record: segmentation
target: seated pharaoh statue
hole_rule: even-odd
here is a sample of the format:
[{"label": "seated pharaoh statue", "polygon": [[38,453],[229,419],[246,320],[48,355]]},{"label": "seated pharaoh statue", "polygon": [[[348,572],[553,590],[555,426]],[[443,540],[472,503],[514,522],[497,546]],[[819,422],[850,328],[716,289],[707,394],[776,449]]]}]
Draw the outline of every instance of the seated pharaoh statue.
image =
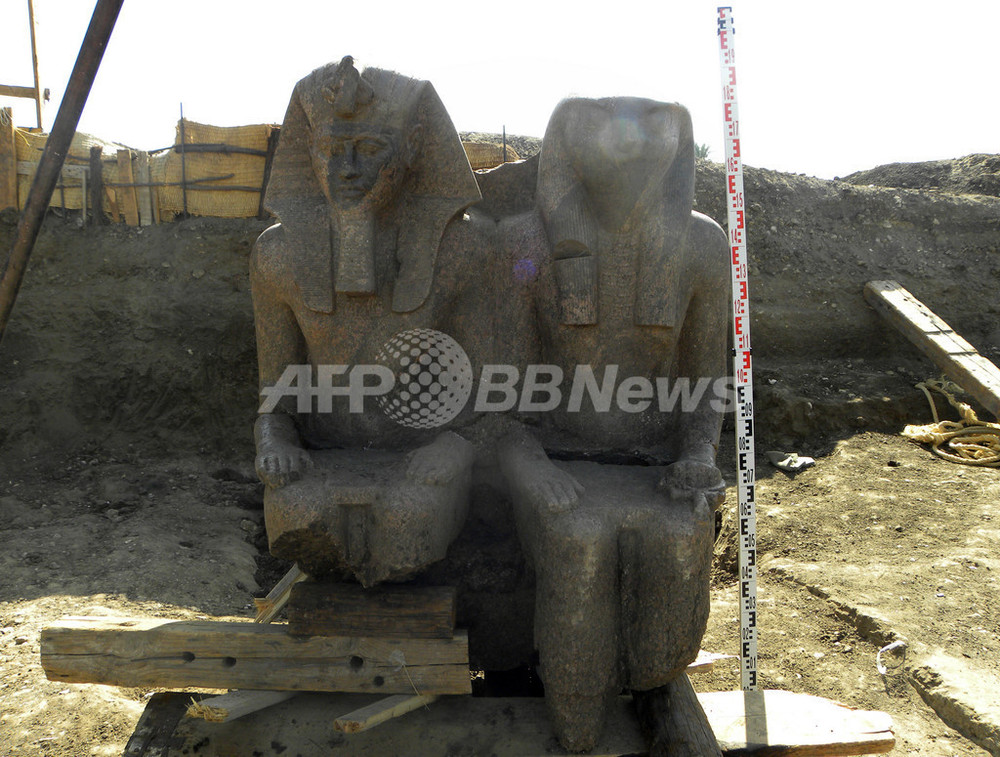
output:
[{"label": "seated pharaoh statue", "polygon": [[260,234],[252,254],[251,277],[262,402],[255,427],[256,469],[265,486],[265,516],[272,554],[294,560],[310,575],[360,581],[365,586],[406,579],[443,556],[465,520],[474,447],[459,434],[472,413],[462,414],[480,358],[461,347],[482,343],[472,330],[490,331],[490,323],[468,317],[483,299],[478,275],[493,222],[479,223],[468,207],[481,196],[455,128],[431,85],[390,71],[356,67],[351,56],[310,73],[295,86],[285,117],[264,202],[280,221]]},{"label": "seated pharaoh statue", "polygon": [[521,540],[536,575],[534,634],[550,717],[563,746],[578,752],[592,748],[599,739],[610,699],[631,689],[639,706],[650,697],[665,696],[697,654],[707,624],[715,510],[721,503],[725,488],[715,460],[726,396],[725,360],[728,277],[726,236],[717,224],[693,210],[694,156],[690,117],[682,106],[635,98],[567,99],[553,113],[541,147],[534,210],[501,220],[499,234],[503,269],[512,271],[509,321],[520,325],[524,383],[520,405],[522,424],[499,443],[499,462],[508,484]]}]

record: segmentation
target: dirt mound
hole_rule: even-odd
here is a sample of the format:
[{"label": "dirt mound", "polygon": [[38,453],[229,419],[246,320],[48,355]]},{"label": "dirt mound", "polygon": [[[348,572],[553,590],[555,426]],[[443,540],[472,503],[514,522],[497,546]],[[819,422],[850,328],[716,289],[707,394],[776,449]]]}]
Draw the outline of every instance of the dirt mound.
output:
[{"label": "dirt mound", "polygon": [[982,154],[972,154],[962,158],[914,163],[892,163],[847,175],[842,181],[858,185],[869,185],[915,189],[934,189],[949,193],[1000,196],[1000,155]]},{"label": "dirt mound", "polygon": [[[253,478],[251,429],[257,403],[255,346],[247,267],[249,248],[267,222],[191,219],[148,228],[86,227],[53,215],[45,223],[0,353],[0,668],[0,754],[63,755],[119,753],[149,692],[44,682],[38,667],[38,629],[66,614],[248,616],[254,587],[268,588],[286,566],[267,559],[260,486]],[[763,607],[767,610],[761,657],[762,685],[834,697],[854,706],[885,708],[897,721],[901,754],[975,756],[983,752],[942,724],[902,678],[880,678],[873,659],[884,638],[828,597],[846,596],[878,608],[886,626],[968,663],[983,681],[1000,680],[996,610],[987,601],[996,594],[996,470],[957,470],[897,436],[904,423],[930,421],[925,399],[911,385],[938,370],[864,303],[861,290],[868,279],[896,278],[994,361],[1000,354],[996,291],[1000,274],[1000,197],[827,181],[746,168],[751,304],[755,364]],[[515,653],[530,648],[532,591],[508,511],[483,495],[441,571],[444,584],[461,573],[459,617],[480,640],[476,620]],[[738,651],[735,586],[720,572],[707,647],[724,654]],[[725,223],[725,172],[721,164],[699,161],[697,209]],[[765,449],[783,449],[817,457],[817,466],[791,478],[768,468]],[[732,432],[725,431],[719,460],[729,481],[735,480]],[[706,688],[738,686],[735,663],[720,666]],[[0,215],[0,251],[7,251],[14,231],[11,218]],[[530,181],[531,162],[510,169]],[[520,155],[533,151],[511,138]]]}]

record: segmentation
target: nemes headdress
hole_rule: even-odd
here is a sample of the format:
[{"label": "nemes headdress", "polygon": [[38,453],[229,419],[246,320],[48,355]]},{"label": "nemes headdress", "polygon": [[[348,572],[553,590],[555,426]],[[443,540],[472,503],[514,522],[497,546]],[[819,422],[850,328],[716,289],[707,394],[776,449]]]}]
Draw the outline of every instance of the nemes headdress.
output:
[{"label": "nemes headdress", "polygon": [[401,143],[419,123],[419,146],[400,191],[396,216],[405,221],[399,224],[397,250],[399,269],[393,288],[392,309],[400,313],[419,309],[431,290],[438,247],[448,221],[482,197],[452,121],[431,84],[379,68],[356,69],[352,56],[315,70],[296,84],[285,116],[265,198],[265,207],[280,218],[290,252],[295,258],[295,275],[306,307],[323,313],[335,310],[334,256],[329,205],[315,174],[310,155],[311,136],[325,124],[339,122],[345,126],[352,124],[398,133]]}]

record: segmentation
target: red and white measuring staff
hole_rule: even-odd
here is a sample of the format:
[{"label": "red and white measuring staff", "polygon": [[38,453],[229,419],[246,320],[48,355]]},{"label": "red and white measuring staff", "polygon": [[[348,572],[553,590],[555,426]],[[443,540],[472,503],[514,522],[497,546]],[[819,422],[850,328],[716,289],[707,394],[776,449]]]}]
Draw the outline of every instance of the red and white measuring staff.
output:
[{"label": "red and white measuring staff", "polygon": [[739,576],[741,680],[743,690],[757,690],[757,584],[754,427],[748,284],[748,261],[746,245],[746,222],[736,82],[735,53],[733,43],[734,30],[731,7],[718,7],[718,32],[722,78],[728,207],[728,233],[731,256],[734,353],[734,380],[737,404],[735,421],[738,470]]}]

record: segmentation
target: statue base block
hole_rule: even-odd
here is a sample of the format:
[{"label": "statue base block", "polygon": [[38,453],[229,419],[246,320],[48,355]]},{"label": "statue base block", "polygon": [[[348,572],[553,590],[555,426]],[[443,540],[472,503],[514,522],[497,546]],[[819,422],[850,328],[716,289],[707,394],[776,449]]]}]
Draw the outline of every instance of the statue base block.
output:
[{"label": "statue base block", "polygon": [[266,525],[272,555],[296,561],[311,576],[355,579],[367,587],[386,581],[404,581],[443,557],[463,526],[468,508],[469,470],[464,471],[445,484],[428,484],[407,479],[408,456],[404,453],[368,450],[325,450],[309,452],[315,465],[304,477],[283,487],[266,489],[264,499]]}]

